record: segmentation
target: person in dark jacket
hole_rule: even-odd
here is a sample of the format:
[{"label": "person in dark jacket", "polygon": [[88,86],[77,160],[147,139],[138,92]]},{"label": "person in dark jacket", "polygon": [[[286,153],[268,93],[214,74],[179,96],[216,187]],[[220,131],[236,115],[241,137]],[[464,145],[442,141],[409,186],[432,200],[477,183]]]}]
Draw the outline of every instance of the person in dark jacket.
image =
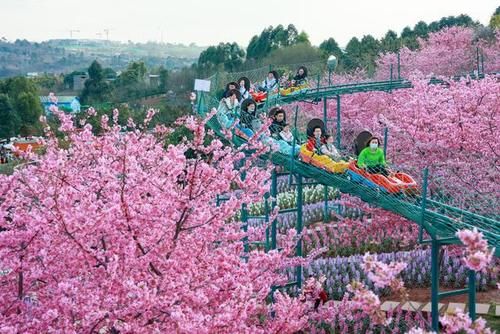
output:
[{"label": "person in dark jacket", "polygon": [[[240,90],[240,87],[238,83],[236,82],[230,82],[226,84],[226,86],[225,90],[223,94],[223,98],[225,98],[229,97],[229,92],[232,90]],[[240,98],[239,103],[241,100],[241,95],[240,93]]]},{"label": "person in dark jacket", "polygon": [[279,107],[275,107],[270,110],[269,114],[273,121],[269,129],[271,133],[271,136],[275,138],[280,139],[280,133],[283,129],[286,123],[286,114],[284,110]]},{"label": "person in dark jacket", "polygon": [[292,80],[292,86],[298,86],[302,85],[307,84],[307,68],[304,66],[300,66],[302,67],[299,67],[296,74]]}]

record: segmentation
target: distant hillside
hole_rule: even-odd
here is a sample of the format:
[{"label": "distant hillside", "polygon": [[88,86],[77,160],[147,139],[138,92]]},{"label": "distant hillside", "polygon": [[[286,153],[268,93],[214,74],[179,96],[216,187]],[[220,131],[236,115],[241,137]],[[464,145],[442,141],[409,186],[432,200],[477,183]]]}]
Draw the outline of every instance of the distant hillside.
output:
[{"label": "distant hillside", "polygon": [[6,77],[18,75],[25,75],[29,72],[67,73],[77,70],[85,70],[93,60],[97,59],[103,66],[112,68],[116,70],[122,70],[132,61],[142,60],[148,67],[163,66],[168,69],[177,69],[196,63],[199,55],[205,48],[193,44],[188,46],[175,44],[145,43],[124,43],[112,41],[96,40],[82,40],[58,39],[39,43],[22,40],[11,42],[0,40],[0,77]]}]

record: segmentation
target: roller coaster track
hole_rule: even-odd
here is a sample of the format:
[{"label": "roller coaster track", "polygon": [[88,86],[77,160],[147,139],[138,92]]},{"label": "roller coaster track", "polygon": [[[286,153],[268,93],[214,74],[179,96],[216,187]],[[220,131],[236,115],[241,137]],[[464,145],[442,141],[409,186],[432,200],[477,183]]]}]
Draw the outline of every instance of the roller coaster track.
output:
[{"label": "roller coaster track", "polygon": [[[358,197],[364,201],[400,215],[416,223],[434,238],[438,238],[444,243],[458,243],[455,233],[459,230],[477,228],[485,237],[490,245],[496,248],[495,256],[500,256],[499,242],[500,238],[500,221],[471,212],[436,201],[427,199],[424,207],[422,197],[418,195],[409,198],[377,191],[348,179],[346,175],[340,174],[333,174],[297,160],[291,160],[289,156],[278,152],[274,152],[265,157],[277,165],[282,166],[290,172],[298,174],[308,178],[314,179],[319,183],[337,188],[341,192]],[[388,91],[411,88],[413,84],[406,80],[385,81],[338,85],[313,89],[308,89],[292,95],[271,97],[271,103],[285,104],[300,101],[314,101],[332,96],[373,91]],[[221,127],[214,116],[207,124],[220,136],[224,137]],[[233,136],[232,143],[238,146],[242,145],[246,142],[238,136]],[[430,83],[442,83],[441,81],[435,80]]]}]

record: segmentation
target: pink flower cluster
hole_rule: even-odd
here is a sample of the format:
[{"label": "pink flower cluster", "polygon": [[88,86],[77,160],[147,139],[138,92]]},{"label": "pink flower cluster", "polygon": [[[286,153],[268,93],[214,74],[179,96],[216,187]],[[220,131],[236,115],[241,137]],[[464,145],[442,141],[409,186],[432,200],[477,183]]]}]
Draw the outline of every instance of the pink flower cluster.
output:
[{"label": "pink flower cluster", "polygon": [[[164,148],[165,132],[152,133],[139,128],[124,132],[116,122],[118,114],[116,110],[112,125],[106,117],[101,119],[105,131],[98,136],[93,134],[91,125],[83,121],[83,130],[75,129],[70,116],[58,111],[61,127],[70,144],[68,149],[60,147],[53,133],[47,133],[46,154],[34,157],[35,163],[19,169],[11,176],[0,175],[0,288],[0,333],[97,332],[145,332],[222,333],[247,332],[255,333],[296,332],[307,320],[302,308],[304,303],[295,298],[282,298],[274,307],[283,311],[280,323],[270,316],[271,307],[266,301],[272,286],[287,283],[283,270],[298,263],[291,255],[296,243],[296,235],[285,236],[280,242],[281,252],[274,251],[267,253],[257,250],[244,254],[242,224],[234,218],[243,205],[259,201],[268,190],[269,171],[253,164],[252,157],[242,169],[234,169],[243,155],[241,150],[226,147],[217,139],[204,146],[205,122],[191,118],[184,120],[194,135],[194,139]],[[215,202],[216,195],[231,192],[234,185],[241,191],[217,206]],[[257,154],[267,151],[267,147],[249,143]],[[187,158],[187,150],[195,157]],[[247,178],[240,178],[244,169]]]},{"label": "pink flower cluster", "polygon": [[444,333],[449,334],[459,333],[474,334],[491,334],[496,333],[490,329],[486,327],[486,322],[484,319],[480,318],[473,322],[467,315],[458,310],[455,314],[446,314],[439,319],[444,329]]},{"label": "pink flower cluster", "polygon": [[349,307],[354,311],[359,310],[364,314],[370,317],[373,322],[377,324],[388,324],[385,314],[381,309],[381,303],[377,295],[376,295],[371,291],[362,283],[357,282],[353,282],[347,286],[347,291],[353,295],[349,300]]},{"label": "pink flower cluster", "polygon": [[492,261],[495,248],[488,250],[488,245],[481,232],[478,232],[477,227],[472,230],[462,230],[457,232],[456,234],[465,246],[465,256],[463,260],[465,264],[469,269],[477,271],[483,271],[489,266]]},{"label": "pink flower cluster", "polygon": [[[500,37],[498,31],[495,33],[495,37],[493,41],[480,40],[475,41],[475,33],[472,28],[462,27],[450,27],[431,34],[427,39],[419,39],[419,48],[413,51],[405,47],[400,50],[401,74],[406,79],[413,71],[419,71],[425,75],[450,76],[469,73],[473,71],[477,70],[477,47],[484,60],[484,68],[485,72],[497,71],[500,66]],[[397,54],[393,53],[382,54],[377,61],[378,70],[376,74],[377,79],[387,80],[390,76],[390,65],[396,66],[397,62]]]}]

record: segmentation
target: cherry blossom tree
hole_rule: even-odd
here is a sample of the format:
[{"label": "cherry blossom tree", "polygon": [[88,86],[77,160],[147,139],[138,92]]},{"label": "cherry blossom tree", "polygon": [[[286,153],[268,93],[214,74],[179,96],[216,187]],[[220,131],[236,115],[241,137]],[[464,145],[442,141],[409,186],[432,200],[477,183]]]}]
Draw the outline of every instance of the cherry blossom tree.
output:
[{"label": "cherry blossom tree", "polygon": [[[400,50],[401,77],[408,78],[415,70],[425,75],[446,76],[451,76],[465,74],[475,71],[478,67],[477,50],[479,47],[479,64],[484,63],[484,71],[487,73],[500,70],[500,39],[498,31],[493,32],[493,38],[490,40],[481,39],[472,28],[462,27],[450,27],[430,34],[427,39],[418,38],[419,48],[413,51],[405,47]],[[377,68],[376,79],[388,80],[390,76],[390,67],[392,63],[395,74],[397,63],[397,54],[393,53],[387,53],[381,55],[377,62]],[[479,69],[482,71],[481,64]]]},{"label": "cherry blossom tree", "polygon": [[[273,307],[276,320],[290,315],[281,313],[297,309],[304,314],[302,303],[278,293],[274,306],[266,302],[273,285],[285,283],[282,269],[295,263],[290,255],[296,242],[293,235],[283,237],[280,246],[283,250],[266,253],[256,250],[244,254],[242,224],[235,218],[243,205],[260,200],[268,188],[269,171],[255,166],[255,157],[268,149],[256,142],[248,143],[256,155],[248,157],[242,167],[236,168],[244,156],[243,151],[225,147],[217,138],[205,146],[205,122],[189,117],[183,122],[193,133],[193,139],[163,148],[164,137],[171,131],[161,126],[151,133],[130,122],[126,132],[117,124],[118,112],[114,111],[113,122],[104,117],[101,124],[105,132],[98,136],[92,135],[91,126],[84,120],[81,132],[74,128],[72,117],[56,111],[61,123],[59,130],[65,133],[70,148],[59,148],[57,139],[49,131],[44,155],[30,157],[34,163],[17,170],[12,176],[0,176],[0,226],[6,231],[0,232],[0,333],[98,332],[115,333],[150,332],[217,333],[289,331],[303,323],[278,326],[269,313]],[[229,199],[217,206],[215,199],[218,194],[227,194]],[[145,121],[146,125],[155,113],[151,111]],[[246,178],[240,176],[244,170]]]},{"label": "cherry blossom tree", "polygon": [[[453,193],[458,206],[471,206],[491,212],[497,207],[493,205],[500,196],[496,185],[498,178],[498,153],[500,149],[500,142],[497,135],[500,122],[500,84],[495,76],[489,76],[481,80],[473,80],[449,81],[445,84],[429,85],[426,78],[419,76],[411,76],[413,88],[396,90],[391,93],[383,92],[370,92],[342,96],[341,115],[342,128],[341,132],[343,146],[348,149],[352,146],[355,137],[361,130],[368,130],[381,137],[385,128],[388,127],[388,161],[409,172],[418,179],[421,175],[423,168],[430,167],[433,189],[439,188],[449,194]],[[305,118],[322,117],[322,106],[307,104],[300,104],[301,113]],[[328,118],[336,119],[336,101],[328,101]],[[336,131],[330,127],[329,131]]]}]

